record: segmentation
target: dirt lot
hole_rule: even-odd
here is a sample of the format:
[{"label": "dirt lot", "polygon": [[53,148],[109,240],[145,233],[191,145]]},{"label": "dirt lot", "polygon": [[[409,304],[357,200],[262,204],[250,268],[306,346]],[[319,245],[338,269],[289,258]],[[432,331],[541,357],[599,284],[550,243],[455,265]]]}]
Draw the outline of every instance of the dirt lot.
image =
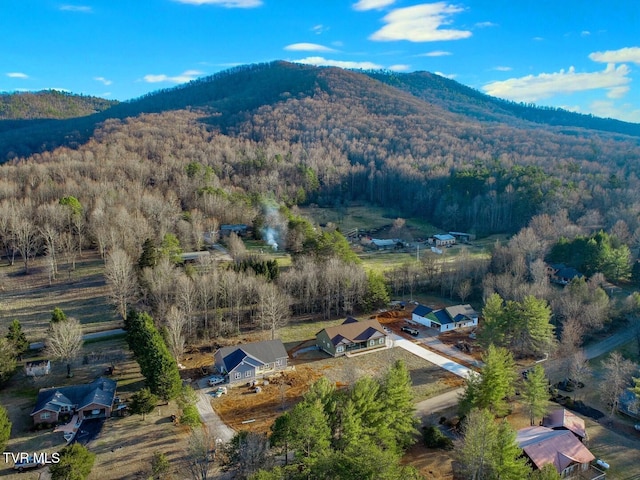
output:
[{"label": "dirt lot", "polygon": [[245,386],[230,388],[228,394],[212,400],[213,407],[223,420],[234,429],[267,432],[276,417],[299,401],[312,383],[323,375],[340,389],[352,384],[359,378],[366,375],[381,377],[395,360],[402,359],[407,365],[410,371],[416,400],[421,400],[458,386],[462,383],[459,378],[410,353],[398,348],[394,348],[348,358],[346,357],[332,358],[322,352],[316,351],[307,352],[299,355],[290,362],[295,368],[269,380],[269,384],[261,386],[262,390],[258,395]]}]

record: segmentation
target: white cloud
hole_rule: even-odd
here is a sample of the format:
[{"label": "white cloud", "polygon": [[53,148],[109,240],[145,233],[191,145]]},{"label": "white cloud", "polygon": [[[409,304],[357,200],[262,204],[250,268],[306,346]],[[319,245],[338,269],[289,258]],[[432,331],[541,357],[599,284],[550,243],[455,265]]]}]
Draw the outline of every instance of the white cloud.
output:
[{"label": "white cloud", "polygon": [[581,91],[605,89],[615,95],[621,92],[631,80],[628,76],[630,69],[625,65],[616,66],[612,64],[608,64],[605,70],[599,72],[583,73],[576,73],[574,67],[554,73],[545,73],[489,83],[482,88],[489,95],[512,100],[534,102],[560,94],[570,94]]},{"label": "white cloud", "polygon": [[313,26],[311,30],[318,35],[323,33],[329,29],[330,28],[320,24],[317,25]]},{"label": "white cloud", "polygon": [[395,64],[397,65],[392,65],[388,67],[388,70],[399,72],[407,71],[410,69],[410,65],[402,64]]},{"label": "white cloud", "polygon": [[423,42],[464,39],[472,35],[471,31],[441,28],[440,27],[451,23],[450,16],[456,13],[462,12],[463,8],[441,2],[429,4],[422,4],[393,10],[382,19],[387,24],[368,38],[377,41],[388,41],[405,40],[413,42]]},{"label": "white cloud", "polygon": [[10,73],[6,73],[6,76],[10,78],[28,79],[30,77],[26,74],[21,72],[8,72]]},{"label": "white cloud", "polygon": [[640,123],[640,110],[637,105],[626,103],[621,106],[616,106],[613,101],[599,100],[591,103],[590,108],[591,113],[597,116],[607,118],[614,118],[629,122]]},{"label": "white cloud", "polygon": [[311,43],[297,43],[288,45],[283,49],[290,51],[301,51],[322,52],[335,52],[335,50],[331,48],[322,45]]},{"label": "white cloud", "polygon": [[586,30],[582,31],[580,35],[584,37],[592,35],[591,34],[591,32]]},{"label": "white cloud", "polygon": [[92,13],[92,7],[88,6],[66,5],[62,5],[59,9],[63,11],[67,11],[85,13]]},{"label": "white cloud", "polygon": [[617,50],[612,50],[601,52],[590,53],[589,58],[595,62],[608,63],[615,63],[630,62],[640,64],[640,47],[628,47]]},{"label": "white cloud", "polygon": [[322,57],[314,56],[316,57],[308,57],[297,60],[293,60],[294,63],[298,63],[319,66],[332,66],[347,69],[352,69],[375,70],[385,68],[381,65],[370,62],[365,62],[343,61],[326,59]]},{"label": "white cloud", "polygon": [[512,67],[504,66],[497,66],[492,69],[492,70],[499,71],[504,71],[502,72],[511,71],[512,69]]},{"label": "white cloud", "polygon": [[498,26],[498,24],[488,21],[484,21],[486,22],[479,22],[475,24],[475,27],[481,28],[496,27]]},{"label": "white cloud", "polygon": [[262,5],[262,0],[174,0],[174,1],[185,4],[198,5],[216,5],[221,6],[227,8],[253,8],[258,7]]},{"label": "white cloud", "polygon": [[163,82],[174,83],[185,83],[193,80],[204,72],[202,72],[195,70],[187,70],[181,74],[173,77],[162,74],[157,75],[151,74],[145,75],[143,78],[145,82],[152,83],[159,83]]},{"label": "white cloud", "polygon": [[419,56],[424,57],[432,57],[449,56],[453,54],[451,52],[438,50],[439,51],[433,51],[422,54],[417,55]]},{"label": "white cloud", "polygon": [[112,81],[107,79],[103,77],[94,77],[94,80],[98,81],[102,83],[106,86],[108,86],[112,84]]},{"label": "white cloud", "polygon": [[544,41],[544,37],[536,36],[537,37],[533,37],[532,40],[537,41]]},{"label": "white cloud", "polygon": [[353,9],[359,11],[365,11],[375,9],[381,9],[388,6],[392,5],[396,0],[360,0],[355,4],[353,5]]}]

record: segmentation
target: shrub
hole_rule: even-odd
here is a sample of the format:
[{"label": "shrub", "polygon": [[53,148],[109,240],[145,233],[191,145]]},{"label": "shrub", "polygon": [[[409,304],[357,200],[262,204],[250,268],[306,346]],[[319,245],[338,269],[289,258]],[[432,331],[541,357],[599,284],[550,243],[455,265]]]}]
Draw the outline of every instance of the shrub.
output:
[{"label": "shrub", "polygon": [[199,413],[195,405],[186,405],[183,410],[182,416],[180,418],[180,423],[188,426],[194,428],[202,424]]},{"label": "shrub", "polygon": [[442,449],[449,450],[453,449],[453,442],[450,438],[443,434],[437,426],[433,425],[423,427],[423,438],[425,445],[429,448],[437,448]]}]

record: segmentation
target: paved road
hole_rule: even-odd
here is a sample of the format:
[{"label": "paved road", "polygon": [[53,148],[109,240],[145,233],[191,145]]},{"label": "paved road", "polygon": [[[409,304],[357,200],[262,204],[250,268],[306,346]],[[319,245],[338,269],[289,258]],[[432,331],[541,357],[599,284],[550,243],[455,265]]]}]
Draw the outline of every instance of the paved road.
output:
[{"label": "paved road", "polygon": [[456,389],[428,399],[415,404],[416,412],[416,416],[422,419],[431,414],[445,410],[458,404],[459,396],[464,392],[464,388],[462,387]]},{"label": "paved road", "polygon": [[[124,329],[113,329],[110,330],[99,332],[90,333],[83,335],[83,341],[112,336],[124,334],[126,333]],[[29,344],[29,350],[39,350],[45,347],[44,342],[34,342]]]},{"label": "paved road", "polygon": [[588,346],[583,349],[585,355],[588,360],[598,357],[610,351],[631,340],[632,338],[628,330],[622,330],[598,342]]},{"label": "paved road", "polygon": [[212,389],[207,384],[207,377],[198,381],[198,388],[196,392],[198,396],[198,400],[196,406],[203,422],[207,427],[208,431],[214,435],[216,439],[220,439],[224,443],[230,442],[236,432],[225,424],[213,409],[211,403],[211,397],[209,393]]}]

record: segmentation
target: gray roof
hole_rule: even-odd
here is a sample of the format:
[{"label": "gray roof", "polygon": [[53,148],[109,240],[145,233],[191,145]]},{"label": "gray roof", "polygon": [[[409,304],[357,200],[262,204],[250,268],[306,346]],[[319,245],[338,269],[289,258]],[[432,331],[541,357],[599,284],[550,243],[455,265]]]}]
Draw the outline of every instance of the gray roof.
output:
[{"label": "gray roof", "polygon": [[288,355],[281,340],[272,340],[235,346],[223,347],[217,352],[223,360],[227,372],[231,372],[235,368],[244,361],[254,366],[275,362],[278,359],[288,357]]},{"label": "gray roof", "polygon": [[71,405],[78,409],[82,409],[88,405],[95,404],[105,405],[110,407],[113,403],[116,389],[116,381],[109,379],[100,377],[88,384],[44,389],[39,392],[36,403],[31,415],[33,415],[42,410],[46,410],[59,412],[61,407],[65,405]]}]

